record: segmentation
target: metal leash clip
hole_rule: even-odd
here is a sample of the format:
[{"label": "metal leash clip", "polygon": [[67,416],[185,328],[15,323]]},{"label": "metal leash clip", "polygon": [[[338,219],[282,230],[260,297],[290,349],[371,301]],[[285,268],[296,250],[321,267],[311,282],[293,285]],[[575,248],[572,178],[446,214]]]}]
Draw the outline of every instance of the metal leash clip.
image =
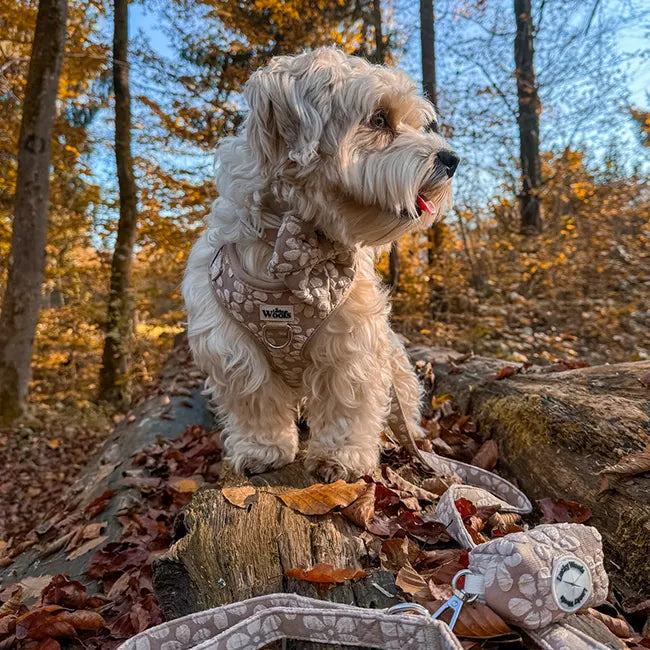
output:
[{"label": "metal leash clip", "polygon": [[472,603],[479,597],[476,594],[470,595],[457,586],[458,580],[463,576],[470,575],[472,572],[466,569],[457,573],[452,580],[451,584],[453,589],[454,595],[450,598],[435,612],[430,616],[435,619],[439,618],[444,611],[448,609],[452,610],[452,616],[448,626],[452,631],[459,617],[461,609],[465,603]]},{"label": "metal leash clip", "polygon": [[408,602],[400,603],[387,609],[385,613],[392,614],[401,614],[403,613],[425,615],[437,620],[446,609],[451,609],[453,613],[450,621],[448,627],[453,630],[464,604],[473,602],[478,598],[478,594],[469,594],[457,586],[458,580],[462,577],[473,573],[467,569],[457,573],[452,580],[451,585],[453,589],[454,595],[450,598],[433,614],[429,614],[428,610],[420,604]]}]

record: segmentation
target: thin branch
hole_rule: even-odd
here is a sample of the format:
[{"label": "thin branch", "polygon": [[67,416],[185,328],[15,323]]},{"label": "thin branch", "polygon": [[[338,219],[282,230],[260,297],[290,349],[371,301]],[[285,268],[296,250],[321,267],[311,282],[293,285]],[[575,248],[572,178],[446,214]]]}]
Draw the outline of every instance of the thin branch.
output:
[{"label": "thin branch", "polygon": [[584,35],[587,35],[591,25],[596,13],[598,7],[600,3],[600,0],[595,0],[593,7],[586,26],[584,33]]},{"label": "thin branch", "polygon": [[481,71],[491,85],[495,90],[497,94],[502,100],[507,109],[516,120],[518,114],[511,105],[505,93],[501,90],[484,65],[478,61],[460,52],[453,47],[447,46],[450,51],[473,64]]}]

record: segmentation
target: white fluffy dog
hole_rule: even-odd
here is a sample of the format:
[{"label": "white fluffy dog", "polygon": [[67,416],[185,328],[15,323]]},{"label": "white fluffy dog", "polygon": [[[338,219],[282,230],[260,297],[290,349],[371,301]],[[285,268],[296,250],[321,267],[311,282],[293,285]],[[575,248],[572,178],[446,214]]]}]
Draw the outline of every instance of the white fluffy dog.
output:
[{"label": "white fluffy dog", "polygon": [[[207,386],[224,421],[226,456],[237,471],[261,472],[293,462],[298,448],[297,414],[302,405],[311,432],[305,459],[307,469],[321,480],[351,479],[372,471],[379,462],[381,435],[389,414],[391,385],[397,387],[412,430],[419,431],[420,389],[403,347],[389,326],[389,300],[373,267],[377,252],[408,230],[429,227],[450,206],[451,179],[459,160],[437,132],[434,106],[416,93],[416,85],[406,74],[327,48],[292,56],[279,56],[252,75],[244,90],[251,110],[240,134],[225,139],[218,151],[217,193],[206,230],[192,249],[182,287],[188,313],[190,346],[197,364],[207,373]],[[312,230],[301,242],[309,241],[318,251],[313,261],[321,271],[310,280],[309,264],[299,288],[328,286],[320,296],[335,297],[317,328],[300,325],[296,312],[313,315],[314,295],[288,290],[273,295],[292,304],[280,307],[263,304],[270,295],[253,289],[288,280],[291,265],[273,264],[274,248],[288,216]],[[287,337],[298,337],[299,360],[290,377],[276,353],[288,343],[271,337],[266,348],[256,336],[269,314],[280,319]],[[213,273],[212,267],[225,245],[233,260]],[[229,291],[214,280],[224,267],[234,288]],[[254,315],[255,324],[246,325],[244,311]],[[290,238],[288,248],[299,246]]]}]

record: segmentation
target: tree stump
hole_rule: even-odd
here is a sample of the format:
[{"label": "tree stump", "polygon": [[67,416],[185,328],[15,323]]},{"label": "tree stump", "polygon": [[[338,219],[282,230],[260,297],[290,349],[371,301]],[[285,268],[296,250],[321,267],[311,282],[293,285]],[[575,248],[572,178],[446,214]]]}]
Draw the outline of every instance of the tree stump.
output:
[{"label": "tree stump", "polygon": [[[223,478],[223,487],[248,485],[257,488],[253,502],[245,508],[234,506],[223,495],[221,489],[207,489],[197,493],[190,504],[177,518],[175,526],[175,543],[165,555],[154,563],[154,589],[167,619],[268,593],[287,592],[370,608],[384,608],[401,601],[391,573],[369,568],[369,551],[360,535],[361,531],[338,513],[328,515],[307,517],[285,506],[276,495],[290,488],[307,487],[315,482],[304,472],[302,459],[280,470],[245,479],[240,475],[226,473]],[[319,591],[314,584],[286,576],[287,569],[308,568],[320,562],[346,568],[367,569],[369,573],[365,578],[337,585],[325,592]],[[308,650],[330,647],[308,642],[287,642],[287,648]]]}]

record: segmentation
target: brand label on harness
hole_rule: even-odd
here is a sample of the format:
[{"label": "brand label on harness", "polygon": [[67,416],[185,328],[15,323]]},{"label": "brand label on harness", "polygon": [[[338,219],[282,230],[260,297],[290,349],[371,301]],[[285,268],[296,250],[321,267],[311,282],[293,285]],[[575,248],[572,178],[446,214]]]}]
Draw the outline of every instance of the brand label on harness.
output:
[{"label": "brand label on harness", "polygon": [[269,305],[261,304],[259,307],[260,320],[264,321],[283,322],[289,322],[294,320],[294,305]]}]

